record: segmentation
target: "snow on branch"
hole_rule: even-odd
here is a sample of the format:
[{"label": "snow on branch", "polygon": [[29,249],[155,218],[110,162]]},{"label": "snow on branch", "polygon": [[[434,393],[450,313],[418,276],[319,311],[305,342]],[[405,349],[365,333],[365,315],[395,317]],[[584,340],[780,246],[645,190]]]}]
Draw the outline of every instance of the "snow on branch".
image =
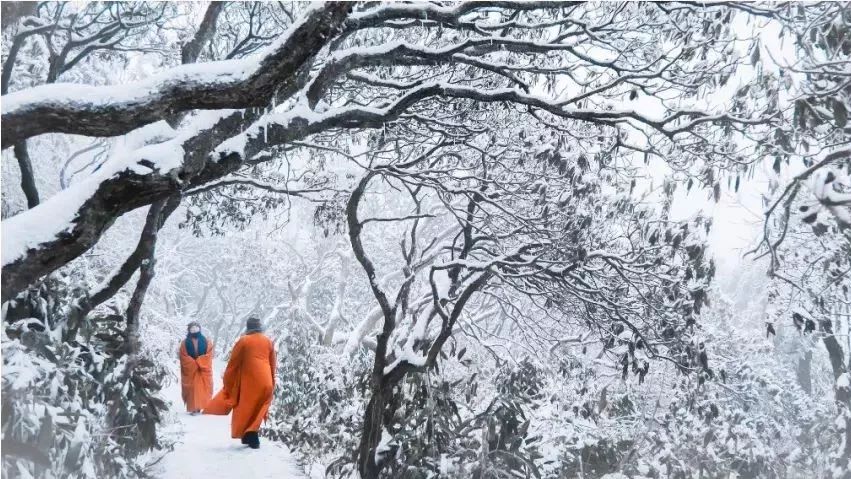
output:
[{"label": "snow on branch", "polygon": [[98,136],[112,136],[119,135],[177,112],[195,109],[220,109],[267,105],[274,94],[286,98],[297,90],[296,74],[310,58],[314,56],[340,28],[352,5],[343,2],[327,2],[313,7],[274,44],[258,57],[179,66],[152,79],[138,83],[105,87],[85,85],[57,84],[39,86],[2,96],[2,147],[6,148],[22,140],[41,134],[54,132]]},{"label": "snow on branch", "polygon": [[517,11],[526,10],[536,10],[546,8],[560,8],[571,5],[575,2],[495,1],[476,1],[474,2],[461,2],[452,6],[442,6],[431,4],[414,4],[392,3],[384,5],[378,8],[352,14],[345,23],[345,30],[349,31],[378,26],[385,22],[392,20],[415,20],[419,22],[430,21],[456,26],[463,24],[461,17],[475,10],[498,8],[509,9]]}]

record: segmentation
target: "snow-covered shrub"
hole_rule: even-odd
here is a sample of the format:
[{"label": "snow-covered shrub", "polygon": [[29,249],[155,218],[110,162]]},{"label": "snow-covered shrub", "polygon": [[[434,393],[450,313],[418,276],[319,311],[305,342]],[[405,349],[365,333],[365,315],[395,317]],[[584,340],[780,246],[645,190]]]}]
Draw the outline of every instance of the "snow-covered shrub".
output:
[{"label": "snow-covered shrub", "polygon": [[351,358],[341,356],[333,350],[319,344],[307,328],[295,321],[288,325],[287,334],[279,340],[276,349],[278,353],[278,363],[275,395],[269,418],[261,434],[274,440],[279,440],[288,445],[305,468],[310,469],[318,465],[328,465],[328,475],[334,477],[348,476],[354,472],[354,452],[356,448],[362,421],[362,404],[368,376],[367,362],[364,354],[359,354]]},{"label": "snow-covered shrub", "polygon": [[678,374],[672,368],[664,368],[648,379],[657,391],[665,391],[654,403],[647,391],[633,390],[632,394],[641,411],[640,422],[634,430],[635,451],[632,457],[622,462],[622,472],[633,472],[656,478],[727,478],[732,472],[743,478],[826,477],[832,433],[830,395],[806,394],[799,384],[794,363],[759,333],[761,325],[742,320],[747,315],[735,314],[736,310],[719,291],[714,291],[716,301],[705,317],[699,335],[708,347],[710,374],[703,376]]},{"label": "snow-covered shrub", "polygon": [[531,361],[503,365],[492,374],[479,374],[468,368],[469,362],[447,358],[444,362],[444,372],[434,371],[427,375],[411,375],[402,386],[406,399],[397,410],[394,430],[388,431],[393,438],[391,448],[396,460],[390,463],[385,477],[424,478],[436,477],[489,479],[539,476],[536,463],[541,457],[536,440],[529,431],[530,414],[539,404],[542,373]]},{"label": "snow-covered shrub", "polygon": [[143,355],[136,357],[132,368],[127,367],[121,315],[93,315],[78,328],[65,323],[65,309],[73,281],[52,278],[42,283],[8,310],[3,331],[2,423],[3,431],[3,471],[10,477],[58,478],[63,477],[140,477],[145,475],[145,452],[163,447],[157,435],[157,427],[166,405],[157,395],[166,375],[165,370]]},{"label": "snow-covered shrub", "polygon": [[738,370],[698,387],[685,381],[673,391],[673,402],[654,428],[650,448],[642,456],[653,472],[650,477],[694,478],[699,477],[719,478],[728,476],[731,471],[744,478],[767,478],[794,477],[814,471],[823,471],[825,457],[818,453],[823,444],[818,444],[820,434],[816,431],[829,429],[827,409],[820,406],[819,402],[804,401],[797,386],[789,378],[763,372],[758,373],[745,364]]},{"label": "snow-covered shrub", "polygon": [[683,381],[672,393],[673,400],[664,416],[659,418],[652,447],[645,456],[660,477],[727,477],[730,471],[735,471],[739,477],[797,477],[801,474],[824,473],[826,455],[821,453],[827,448],[825,432],[831,430],[829,403],[804,396],[792,377],[793,371],[784,374],[781,368],[758,370],[744,362],[738,367],[700,386]]}]

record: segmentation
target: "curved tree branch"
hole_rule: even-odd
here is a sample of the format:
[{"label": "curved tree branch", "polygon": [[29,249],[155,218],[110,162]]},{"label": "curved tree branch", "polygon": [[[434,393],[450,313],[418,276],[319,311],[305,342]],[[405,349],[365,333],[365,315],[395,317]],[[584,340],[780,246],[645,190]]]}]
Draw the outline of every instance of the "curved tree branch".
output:
[{"label": "curved tree branch", "polygon": [[[329,2],[313,8],[258,61],[253,59],[224,61],[178,67],[151,81],[134,84],[105,87],[61,84],[39,86],[4,96],[1,132],[3,149],[29,137],[47,133],[64,133],[97,136],[113,136],[122,134],[175,113],[195,109],[225,109],[267,105],[274,95],[287,98],[296,90],[298,70],[322,48],[341,26],[352,6],[344,2]],[[209,72],[215,72],[215,81],[209,81]]]}]

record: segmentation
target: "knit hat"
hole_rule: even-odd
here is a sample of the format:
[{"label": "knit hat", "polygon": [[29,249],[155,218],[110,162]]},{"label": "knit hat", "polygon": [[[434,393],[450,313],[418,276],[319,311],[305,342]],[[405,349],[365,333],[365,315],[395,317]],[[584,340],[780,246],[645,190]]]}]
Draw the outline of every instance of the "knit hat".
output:
[{"label": "knit hat", "polygon": [[246,333],[259,332],[263,331],[263,327],[260,319],[252,316],[247,319],[246,329]]}]

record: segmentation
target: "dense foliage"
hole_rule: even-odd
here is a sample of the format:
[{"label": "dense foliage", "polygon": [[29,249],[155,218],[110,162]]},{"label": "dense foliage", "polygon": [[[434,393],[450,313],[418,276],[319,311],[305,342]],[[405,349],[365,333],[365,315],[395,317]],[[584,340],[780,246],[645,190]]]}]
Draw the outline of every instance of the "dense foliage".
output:
[{"label": "dense foliage", "polygon": [[[167,370],[148,355],[135,359],[132,368],[128,364],[123,319],[120,314],[95,314],[87,323],[76,327],[67,324],[67,299],[81,278],[62,276],[46,281],[30,291],[26,298],[19,298],[11,308],[28,308],[30,314],[4,328],[2,397],[3,445],[4,450],[3,471],[11,477],[136,477],[146,475],[146,467],[152,459],[146,452],[164,447],[157,430],[167,406],[157,395],[168,374]],[[73,327],[78,330],[72,335],[67,332]]]}]

